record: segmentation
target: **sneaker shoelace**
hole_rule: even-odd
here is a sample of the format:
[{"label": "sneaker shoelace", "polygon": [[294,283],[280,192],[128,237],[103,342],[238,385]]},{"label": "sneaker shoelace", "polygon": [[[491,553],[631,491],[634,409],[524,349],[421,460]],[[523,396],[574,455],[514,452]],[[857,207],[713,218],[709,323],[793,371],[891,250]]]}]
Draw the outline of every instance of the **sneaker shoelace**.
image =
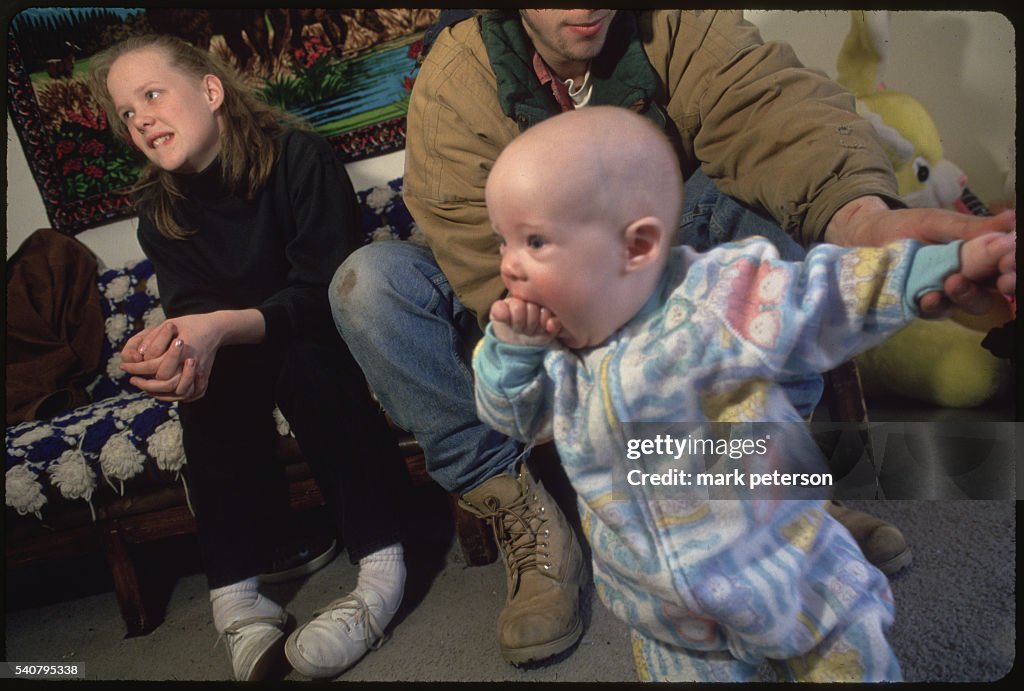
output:
[{"label": "sneaker shoelace", "polygon": [[255,624],[268,624],[280,629],[286,624],[287,618],[287,614],[282,610],[281,614],[277,617],[261,616],[253,617],[235,621],[227,627],[218,636],[215,642],[214,647],[223,639],[230,650],[233,643],[234,637],[241,633],[245,627]]},{"label": "sneaker shoelace", "polygon": [[360,594],[354,591],[347,595],[332,602],[326,606],[314,612],[314,617],[330,612],[333,619],[344,625],[346,632],[350,633],[357,628],[361,628],[364,642],[370,650],[376,650],[384,644],[386,637],[382,629],[370,611],[366,602]]}]

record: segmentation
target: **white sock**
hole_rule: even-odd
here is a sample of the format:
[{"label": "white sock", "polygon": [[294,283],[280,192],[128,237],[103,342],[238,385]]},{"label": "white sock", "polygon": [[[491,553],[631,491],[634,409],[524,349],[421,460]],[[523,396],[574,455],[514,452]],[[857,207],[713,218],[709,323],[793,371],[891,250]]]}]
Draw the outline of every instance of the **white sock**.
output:
[{"label": "white sock", "polygon": [[383,611],[378,612],[376,607],[371,608],[381,628],[385,628],[397,610],[403,597],[406,574],[404,559],[404,551],[401,543],[396,543],[361,559],[357,585],[355,591],[363,595],[369,591],[375,592],[383,601]]},{"label": "white sock", "polygon": [[258,577],[252,577],[227,586],[211,589],[210,594],[215,629],[221,633],[234,622],[255,617],[279,617],[282,611],[282,607],[258,593]]}]

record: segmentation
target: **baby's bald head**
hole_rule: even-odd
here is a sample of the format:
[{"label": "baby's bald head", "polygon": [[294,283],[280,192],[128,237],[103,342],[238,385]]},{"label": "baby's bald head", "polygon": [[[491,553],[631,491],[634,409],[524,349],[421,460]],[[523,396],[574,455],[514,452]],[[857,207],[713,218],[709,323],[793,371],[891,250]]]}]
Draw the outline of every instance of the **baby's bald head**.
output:
[{"label": "baby's bald head", "polygon": [[682,184],[678,163],[670,143],[654,124],[630,110],[612,107],[588,107],[554,116],[527,130],[506,147],[492,167],[486,186],[487,210],[495,230],[501,237],[501,276],[512,298],[545,307],[559,323],[559,340],[572,349],[598,345],[638,313],[658,284],[680,221]]},{"label": "baby's bald head", "polygon": [[669,140],[650,120],[628,109],[610,106],[592,106],[560,114],[529,129],[510,143],[496,160],[487,183],[488,204],[493,194],[525,194],[540,204],[571,207],[576,214],[599,215],[623,226],[636,219],[650,215],[658,218],[669,228],[677,228],[682,206],[683,185],[677,158]]}]

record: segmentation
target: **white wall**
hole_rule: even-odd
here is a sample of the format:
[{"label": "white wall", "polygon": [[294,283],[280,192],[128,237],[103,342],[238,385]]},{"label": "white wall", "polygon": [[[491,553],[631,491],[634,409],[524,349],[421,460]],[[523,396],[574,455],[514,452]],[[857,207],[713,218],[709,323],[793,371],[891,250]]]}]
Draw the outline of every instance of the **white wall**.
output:
[{"label": "white wall", "polygon": [[[1005,16],[990,12],[892,12],[890,62],[884,79],[889,88],[911,93],[927,107],[941,132],[946,156],[968,174],[970,187],[985,201],[1014,195],[1013,165],[1016,107],[1014,28]],[[758,25],[765,39],[789,41],[805,63],[835,77],[835,56],[849,28],[848,13],[840,11],[770,11],[747,11],[748,18]],[[33,180],[11,122],[8,117],[7,257],[36,228],[50,226],[39,192]],[[122,221],[83,232],[78,237],[112,267],[141,256],[133,221]],[[404,156],[401,152],[348,165],[357,190],[401,176]]]}]

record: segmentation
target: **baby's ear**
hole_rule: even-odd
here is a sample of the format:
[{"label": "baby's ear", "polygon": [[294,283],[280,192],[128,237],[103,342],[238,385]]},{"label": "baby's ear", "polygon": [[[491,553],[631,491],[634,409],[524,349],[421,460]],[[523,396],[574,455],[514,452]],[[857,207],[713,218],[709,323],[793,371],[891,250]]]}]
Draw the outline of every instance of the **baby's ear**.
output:
[{"label": "baby's ear", "polygon": [[661,220],[653,216],[647,216],[632,222],[625,230],[626,264],[625,268],[627,272],[648,267],[653,264],[659,264],[665,249],[664,237],[665,233],[665,228]]}]

